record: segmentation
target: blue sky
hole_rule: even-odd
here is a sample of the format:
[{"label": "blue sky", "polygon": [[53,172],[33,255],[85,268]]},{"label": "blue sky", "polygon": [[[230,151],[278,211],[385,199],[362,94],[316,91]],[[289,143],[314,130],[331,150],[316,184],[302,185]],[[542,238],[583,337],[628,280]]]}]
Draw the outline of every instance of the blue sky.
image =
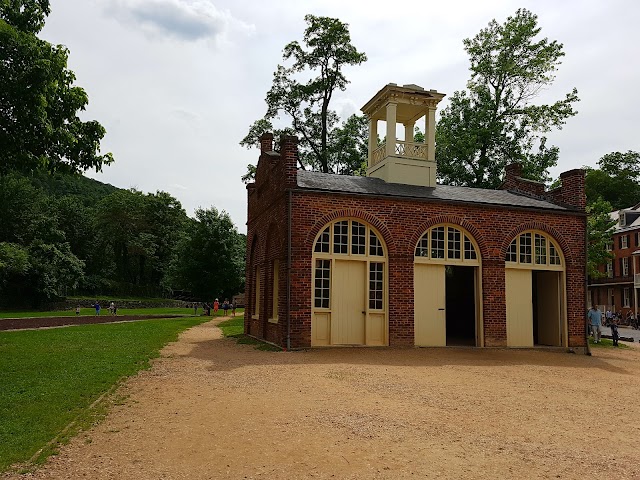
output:
[{"label": "blue sky", "polygon": [[179,199],[190,215],[198,207],[227,210],[241,232],[246,231],[246,191],[240,177],[257,158],[257,151],[238,146],[251,124],[266,113],[264,99],[283,48],[289,41],[302,39],[305,13],[336,17],[349,24],[354,46],[368,55],[367,63],[347,70],[350,86],[335,97],[332,106],[344,117],[356,112],[386,83],[413,83],[448,94],[464,88],[469,75],[462,39],[472,37],[493,18],[501,22],[522,6],[538,14],[542,35],[564,44],[565,56],[551,88],[541,94],[539,102],[555,101],[576,86],[579,94],[578,115],[570,120],[563,130],[549,135],[549,142],[560,147],[560,162],[552,171],[554,178],[562,171],[596,163],[601,156],[612,151],[640,150],[637,132],[640,128],[635,91],[640,82],[639,43],[640,1],[516,1],[503,0],[430,2],[407,0],[388,2],[322,0],[264,2],[241,0],[51,0],[52,12],[42,33],[43,38],[70,48],[70,68],[76,72],[77,84],[86,89],[90,102],[84,117],[99,120],[107,130],[102,149],[113,153],[117,161],[100,173],[90,172],[86,175],[123,188],[134,187],[143,191],[166,190]]}]

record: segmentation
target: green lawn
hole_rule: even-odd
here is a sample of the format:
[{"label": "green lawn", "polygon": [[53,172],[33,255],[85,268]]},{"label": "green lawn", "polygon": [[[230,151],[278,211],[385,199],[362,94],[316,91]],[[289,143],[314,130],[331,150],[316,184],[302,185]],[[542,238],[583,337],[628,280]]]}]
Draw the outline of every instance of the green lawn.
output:
[{"label": "green lawn", "polygon": [[[118,308],[117,315],[188,315],[193,316],[194,312],[193,308],[175,307],[169,307],[167,308],[140,308],[134,309]],[[71,310],[47,311],[16,311],[8,312],[0,311],[0,319],[5,318],[47,317],[70,316],[75,316],[75,309]],[[91,316],[95,315],[95,308],[81,308],[80,315],[85,316]],[[101,316],[108,316],[109,312],[104,305],[101,311]],[[243,316],[243,309],[236,309],[236,316]],[[198,308],[197,315],[203,314],[203,308]],[[223,313],[221,309],[217,315],[222,317]]]},{"label": "green lawn", "polygon": [[[145,315],[149,314],[174,315],[193,315],[194,311],[192,308],[156,308],[120,309],[117,310],[118,315]],[[75,316],[75,309],[71,310],[47,311],[24,311],[0,312],[0,318],[48,317],[67,316]],[[81,308],[80,315],[87,316],[91,316],[95,315],[95,308]],[[109,312],[105,305],[101,310],[101,316],[108,316]],[[198,314],[202,314],[202,309],[198,308]]]},{"label": "green lawn", "polygon": [[589,345],[592,347],[597,348],[629,348],[629,346],[623,342],[619,340],[619,345],[618,347],[614,347],[613,345],[613,341],[610,339],[602,338],[598,344],[594,344],[593,338],[589,338]]},{"label": "green lawn", "polygon": [[[8,332],[0,332],[0,472],[5,471],[12,464],[29,460],[40,448],[47,447],[35,461],[43,461],[56,448],[45,446],[59,435],[74,420],[78,427],[90,425],[103,407],[91,409],[87,408],[104,393],[108,391],[121,379],[147,367],[149,359],[157,356],[160,349],[167,343],[176,339],[181,331],[210,319],[210,317],[192,317],[164,320],[150,320],[135,322],[78,326],[66,328]],[[66,433],[60,440],[76,433],[76,428]]]}]

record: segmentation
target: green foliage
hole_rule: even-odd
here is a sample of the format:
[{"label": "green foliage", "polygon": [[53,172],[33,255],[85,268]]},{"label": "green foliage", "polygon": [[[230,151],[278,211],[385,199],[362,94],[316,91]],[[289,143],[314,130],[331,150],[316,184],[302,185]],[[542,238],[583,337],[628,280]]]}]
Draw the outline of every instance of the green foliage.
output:
[{"label": "green foliage", "polygon": [[612,211],[630,207],[640,203],[640,152],[629,151],[625,153],[613,152],[603,156],[598,162],[599,169],[586,168],[587,172],[585,182],[585,189],[588,203],[592,203],[600,197],[612,204]]},{"label": "green foliage", "polygon": [[194,296],[211,301],[215,298],[230,298],[244,288],[244,278],[246,237],[238,232],[227,212],[219,212],[214,208],[205,210],[197,209],[195,221],[191,221],[185,235],[179,242],[169,272],[169,282],[177,288],[190,291]]},{"label": "green foliage", "polygon": [[465,48],[470,58],[471,79],[467,82],[467,91],[456,91],[443,111],[436,132],[438,175],[442,183],[495,189],[501,182],[501,177],[506,165],[513,162],[522,163],[525,177],[537,180],[547,180],[547,169],[557,163],[558,148],[546,146],[546,138],[541,134],[563,126],[567,119],[577,113],[572,106],[578,99],[576,89],[551,105],[535,105],[531,103],[540,91],[553,83],[555,71],[563,55],[562,44],[539,37],[540,29],[537,24],[537,16],[525,9],[519,9],[513,17],[508,17],[503,25],[493,20],[472,39],[464,39]]},{"label": "green foliage", "polygon": [[50,9],[48,0],[1,0],[0,5],[0,83],[3,87],[0,92],[0,174],[15,171],[31,172],[36,170],[78,172],[93,168],[99,170],[113,161],[112,154],[99,154],[99,145],[106,132],[97,121],[80,121],[78,112],[84,110],[88,102],[88,96],[82,88],[74,86],[75,74],[67,68],[69,51],[63,46],[51,44],[35,36],[42,28]]},{"label": "green foliage", "polygon": [[588,238],[587,247],[587,272],[591,279],[597,279],[606,275],[598,270],[598,266],[606,264],[608,261],[614,258],[613,254],[607,250],[607,246],[612,240],[612,229],[616,222],[612,220],[609,214],[613,209],[610,203],[600,197],[587,206],[587,214],[588,212],[587,225]]},{"label": "green foliage", "polygon": [[[300,165],[325,172],[335,171],[351,173],[358,170],[362,161],[353,158],[354,154],[361,153],[360,144],[367,136],[352,136],[334,131],[340,122],[337,114],[329,108],[335,90],[344,91],[349,82],[343,71],[345,67],[366,62],[366,55],[360,52],[352,45],[348,25],[334,18],[305,15],[307,26],[303,37],[304,47],[295,40],[284,47],[283,60],[292,60],[293,64],[289,68],[278,64],[271,87],[266,96],[267,112],[264,118],[256,121],[240,144],[248,148],[258,145],[258,136],[267,131],[273,131],[274,135],[293,134],[299,137]],[[352,134],[362,135],[361,119],[347,119],[340,128]],[[273,130],[273,120],[284,114],[291,122],[291,126],[281,130]],[[339,145],[345,146],[349,152],[347,161],[336,157]],[[300,81],[301,74],[311,72],[312,77],[305,82]],[[252,178],[250,170],[243,180]]]},{"label": "green foliage", "polygon": [[253,337],[244,334],[244,316],[237,316],[235,317],[217,324],[222,331],[224,337],[234,338],[238,344],[243,344],[254,345],[256,350],[269,351],[283,351],[280,347],[262,341]]},{"label": "green foliage", "polygon": [[0,472],[17,462],[25,462],[50,441],[56,438],[69,423],[85,416],[91,404],[120,380],[148,367],[148,360],[157,356],[160,349],[167,343],[176,340],[180,332],[209,319],[209,317],[191,318],[82,326],[60,329],[49,329],[13,332],[0,332],[0,416]]}]

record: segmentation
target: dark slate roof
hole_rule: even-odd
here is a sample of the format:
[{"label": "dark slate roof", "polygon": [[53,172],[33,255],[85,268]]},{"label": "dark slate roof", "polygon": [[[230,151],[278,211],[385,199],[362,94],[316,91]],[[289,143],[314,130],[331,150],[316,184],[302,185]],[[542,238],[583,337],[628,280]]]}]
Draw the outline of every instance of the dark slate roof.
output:
[{"label": "dark slate roof", "polygon": [[400,198],[421,199],[442,202],[460,202],[464,203],[509,206],[560,211],[575,211],[571,207],[558,205],[545,200],[506,190],[494,190],[465,187],[441,185],[430,187],[390,183],[378,178],[329,174],[299,170],[297,174],[297,183],[299,188],[313,190],[341,193],[396,197]]}]

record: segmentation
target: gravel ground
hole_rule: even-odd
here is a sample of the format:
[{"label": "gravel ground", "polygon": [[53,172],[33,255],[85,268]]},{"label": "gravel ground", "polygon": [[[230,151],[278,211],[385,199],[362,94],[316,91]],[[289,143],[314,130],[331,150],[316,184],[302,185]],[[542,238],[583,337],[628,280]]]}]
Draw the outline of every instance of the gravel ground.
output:
[{"label": "gravel ground", "polygon": [[640,478],[638,455],[640,427],[640,349],[594,349],[593,357],[538,350],[330,348],[299,352],[262,352],[222,337],[215,320],[184,332],[179,341],[167,346],[151,369],[129,380],[118,392],[128,399],[113,409],[104,422],[79,436],[34,474],[5,478],[66,479],[259,479],[344,478],[400,479],[404,478],[473,479],[519,478],[606,479]]}]

